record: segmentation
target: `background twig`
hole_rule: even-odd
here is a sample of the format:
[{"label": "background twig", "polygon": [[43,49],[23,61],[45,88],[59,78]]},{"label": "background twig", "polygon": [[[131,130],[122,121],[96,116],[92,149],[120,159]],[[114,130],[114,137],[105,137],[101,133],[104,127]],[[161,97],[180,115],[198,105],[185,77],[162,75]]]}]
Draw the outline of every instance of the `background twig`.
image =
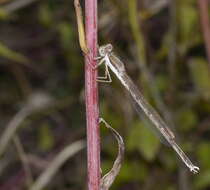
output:
[{"label": "background twig", "polygon": [[210,26],[209,22],[210,22],[209,18],[208,9],[209,1],[207,0],[198,0],[199,9],[201,26],[203,31],[204,40],[206,49],[207,59],[208,57],[209,69],[210,67]]}]

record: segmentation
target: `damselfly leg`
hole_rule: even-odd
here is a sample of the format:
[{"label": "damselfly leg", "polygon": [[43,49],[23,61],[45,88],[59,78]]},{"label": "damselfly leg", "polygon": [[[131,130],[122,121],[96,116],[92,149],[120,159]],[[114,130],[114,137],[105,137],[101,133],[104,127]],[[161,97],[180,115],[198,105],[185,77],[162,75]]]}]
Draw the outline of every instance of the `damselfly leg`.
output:
[{"label": "damselfly leg", "polygon": [[[90,53],[87,57],[88,61],[87,59],[87,63],[91,66],[92,69],[96,69],[103,64],[104,64],[105,67],[104,76],[98,76],[97,78],[97,82],[110,83],[112,82],[111,76],[107,65],[105,64],[106,62],[106,58],[101,56],[97,57],[94,58],[92,53],[90,51]],[[91,64],[91,60],[100,61],[94,66]]]}]

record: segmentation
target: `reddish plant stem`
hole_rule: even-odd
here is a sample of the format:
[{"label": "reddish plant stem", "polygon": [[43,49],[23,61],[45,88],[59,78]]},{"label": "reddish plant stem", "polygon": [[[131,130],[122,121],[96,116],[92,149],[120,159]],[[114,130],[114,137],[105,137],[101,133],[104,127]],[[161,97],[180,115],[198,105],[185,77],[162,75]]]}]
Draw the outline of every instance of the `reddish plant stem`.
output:
[{"label": "reddish plant stem", "polygon": [[200,17],[201,27],[202,27],[205,44],[207,57],[208,59],[209,67],[210,69],[210,22],[208,13],[208,9],[209,1],[207,0],[198,0],[198,4],[200,11],[199,9]]},{"label": "reddish plant stem", "polygon": [[[96,61],[93,58],[97,56],[97,0],[85,0],[85,16],[86,36],[87,44],[89,51],[89,55],[86,55],[85,74],[86,109],[87,134],[87,151],[88,173],[88,190],[100,190],[100,137],[98,120],[99,116],[98,99],[98,88],[96,79],[97,77],[97,70],[91,67],[96,65]],[[86,57],[89,56],[89,60],[88,57]]]}]

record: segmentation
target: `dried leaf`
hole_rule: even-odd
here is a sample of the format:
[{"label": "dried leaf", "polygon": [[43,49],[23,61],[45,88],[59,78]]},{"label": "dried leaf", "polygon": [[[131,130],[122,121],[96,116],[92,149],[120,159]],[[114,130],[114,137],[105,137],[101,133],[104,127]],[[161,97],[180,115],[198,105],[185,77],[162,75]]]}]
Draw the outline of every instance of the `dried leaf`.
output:
[{"label": "dried leaf", "polygon": [[102,177],[100,184],[100,190],[108,190],[114,181],[120,170],[124,155],[124,150],[125,148],[123,140],[119,133],[114,129],[102,118],[100,118],[99,123],[103,122],[107,128],[111,130],[111,131],[118,142],[118,155],[115,161],[111,170],[106,174]]},{"label": "dried leaf", "polygon": [[83,18],[81,6],[79,0],[74,0],[74,4],[76,13],[77,23],[79,36],[79,40],[80,46],[83,52],[86,54],[88,53],[88,49],[87,47],[85,35],[85,31],[84,27]]}]

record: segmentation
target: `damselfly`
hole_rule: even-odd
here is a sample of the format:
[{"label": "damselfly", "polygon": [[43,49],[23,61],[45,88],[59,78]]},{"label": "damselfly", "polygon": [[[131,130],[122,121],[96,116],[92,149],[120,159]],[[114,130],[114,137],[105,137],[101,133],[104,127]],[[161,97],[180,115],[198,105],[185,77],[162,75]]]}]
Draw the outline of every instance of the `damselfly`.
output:
[{"label": "damselfly", "polygon": [[[138,89],[127,73],[125,69],[124,63],[112,52],[113,48],[111,44],[106,44],[108,45],[100,46],[99,49],[99,55],[96,59],[100,60],[97,66],[102,65],[100,64],[105,63],[105,76],[103,77],[99,77],[99,81],[110,82],[111,82],[111,78],[109,72],[108,73],[108,68],[110,68],[130,94],[133,99],[136,103],[144,112],[149,119],[155,126],[173,148],[179,156],[181,159],[190,170],[190,171],[194,173],[198,173],[199,171],[199,167],[195,166],[177,144],[175,141],[175,136],[173,132],[169,129],[167,125],[161,117],[157,112],[146,100],[142,94]],[[104,80],[107,79],[109,80]]]}]

